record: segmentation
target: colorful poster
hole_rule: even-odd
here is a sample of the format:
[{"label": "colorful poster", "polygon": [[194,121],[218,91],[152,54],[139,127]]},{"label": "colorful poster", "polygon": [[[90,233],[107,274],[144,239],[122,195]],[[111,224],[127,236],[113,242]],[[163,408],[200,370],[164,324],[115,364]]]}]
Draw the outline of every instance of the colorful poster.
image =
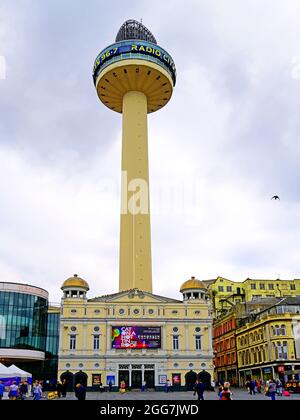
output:
[{"label": "colorful poster", "polygon": [[101,374],[92,374],[92,384],[93,386],[97,386],[100,385],[101,381]]},{"label": "colorful poster", "polygon": [[109,375],[107,377],[107,384],[108,386],[111,381],[111,385],[114,386],[115,384],[115,376]]},{"label": "colorful poster", "polygon": [[172,377],[172,382],[174,386],[180,386],[181,384],[181,374],[173,374]]},{"label": "colorful poster", "polygon": [[156,349],[161,348],[161,327],[151,327],[129,326],[112,326],[112,348],[119,349],[133,348],[134,349]]},{"label": "colorful poster", "polygon": [[166,384],[167,380],[167,375],[159,375],[159,384]]}]

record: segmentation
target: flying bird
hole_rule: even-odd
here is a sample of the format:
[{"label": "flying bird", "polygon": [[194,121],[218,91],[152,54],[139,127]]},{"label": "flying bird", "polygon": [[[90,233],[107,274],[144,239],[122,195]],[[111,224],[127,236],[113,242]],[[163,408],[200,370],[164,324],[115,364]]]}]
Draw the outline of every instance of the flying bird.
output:
[{"label": "flying bird", "polygon": [[279,200],[280,202],[280,197],[278,195],[274,195],[276,196],[273,196],[271,200],[276,200],[274,201]]}]

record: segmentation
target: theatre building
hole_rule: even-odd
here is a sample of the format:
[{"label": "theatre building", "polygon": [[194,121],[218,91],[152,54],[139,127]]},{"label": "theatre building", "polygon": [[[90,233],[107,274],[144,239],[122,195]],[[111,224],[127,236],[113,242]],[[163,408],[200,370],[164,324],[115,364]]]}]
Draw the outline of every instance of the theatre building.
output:
[{"label": "theatre building", "polygon": [[178,300],[135,289],[88,299],[89,284],[76,275],[63,283],[62,311],[60,321],[59,378],[68,380],[70,390],[79,380],[94,389],[101,382],[106,386],[111,382],[114,387],[118,387],[121,380],[125,381],[128,388],[139,389],[145,380],[149,389],[162,389],[169,378],[175,389],[184,389],[200,374],[205,381],[209,382],[213,372],[212,329],[212,320],[210,306],[205,285],[200,281],[193,278],[181,286],[182,299]]}]

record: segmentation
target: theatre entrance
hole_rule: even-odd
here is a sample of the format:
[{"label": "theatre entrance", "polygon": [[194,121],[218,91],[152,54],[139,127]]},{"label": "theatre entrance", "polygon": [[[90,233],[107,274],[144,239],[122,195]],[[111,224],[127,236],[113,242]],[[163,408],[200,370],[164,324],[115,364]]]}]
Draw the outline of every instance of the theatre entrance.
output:
[{"label": "theatre entrance", "polygon": [[126,388],[132,389],[136,389],[140,390],[145,383],[147,389],[155,389],[155,364],[134,364],[130,365],[119,365],[119,385],[122,380],[124,380],[126,384]]}]

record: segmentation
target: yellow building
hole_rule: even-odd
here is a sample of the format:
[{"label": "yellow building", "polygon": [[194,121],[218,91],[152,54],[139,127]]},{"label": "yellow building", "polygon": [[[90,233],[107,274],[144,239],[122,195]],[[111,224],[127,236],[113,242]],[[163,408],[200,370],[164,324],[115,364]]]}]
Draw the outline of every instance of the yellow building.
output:
[{"label": "yellow building", "polygon": [[63,296],[60,323],[60,339],[58,375],[60,379],[67,379],[71,385],[83,380],[90,388],[102,382],[106,387],[110,382],[117,387],[121,380],[125,380],[127,386],[133,389],[141,387],[144,380],[149,388],[163,388],[167,378],[171,380],[174,387],[179,389],[189,383],[195,375],[201,373],[204,379],[213,375],[212,324],[210,304],[207,298],[207,289],[202,282],[193,278],[181,285],[182,300],[167,298],[137,289],[133,289],[109,295],[87,299],[88,283],[75,275],[62,284]]},{"label": "yellow building", "polygon": [[247,378],[258,379],[262,378],[265,380],[278,377],[286,381],[296,375],[300,375],[300,298],[295,297],[293,298],[286,298],[269,308],[255,315],[254,320],[246,319],[242,321],[243,325],[236,329],[236,338],[240,384],[244,384]]},{"label": "yellow building", "polygon": [[166,105],[171,98],[176,81],[176,71],[174,62],[168,52],[159,46],[150,31],[137,21],[129,20],[120,28],[115,43],[104,49],[95,60],[93,75],[94,82],[99,99],[106,107],[122,115],[122,182],[119,275],[119,293],[87,299],[88,283],[76,276],[64,281],[60,325],[59,378],[68,380],[70,385],[82,381],[90,387],[100,384],[119,386],[121,379],[131,388],[140,388],[145,380],[148,388],[162,388],[168,379],[179,389],[187,383],[188,387],[193,385],[198,373],[208,383],[213,372],[212,331],[212,317],[205,284],[193,278],[182,285],[183,300],[177,300],[152,294],[152,281],[148,149],[148,114],[159,110]]},{"label": "yellow building", "polygon": [[288,280],[283,280],[279,279],[275,280],[265,280],[251,279],[249,278],[242,282],[236,282],[220,277],[216,278],[218,279],[204,281],[209,290],[214,309],[217,315],[227,311],[235,305],[242,302],[248,302],[256,299],[277,297],[279,298],[300,296],[300,279]]}]

